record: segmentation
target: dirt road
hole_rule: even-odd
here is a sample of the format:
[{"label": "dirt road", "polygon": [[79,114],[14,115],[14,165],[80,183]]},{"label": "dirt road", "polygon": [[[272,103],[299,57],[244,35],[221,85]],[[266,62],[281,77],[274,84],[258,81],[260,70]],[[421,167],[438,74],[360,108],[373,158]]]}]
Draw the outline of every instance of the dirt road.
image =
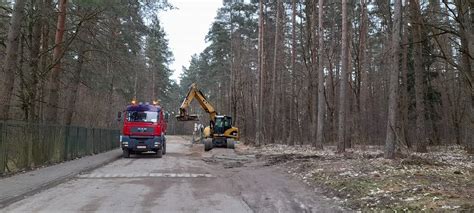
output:
[{"label": "dirt road", "polygon": [[26,211],[31,212],[73,212],[82,211],[105,212],[338,212],[342,211],[337,205],[298,181],[292,179],[281,170],[258,161],[254,156],[236,155],[234,150],[222,149],[215,149],[206,153],[202,152],[202,147],[191,146],[185,138],[178,136],[168,136],[167,154],[161,159],[156,158],[152,155],[133,156],[128,159],[120,159],[89,173],[82,174],[71,180],[12,204],[1,211],[10,212]]}]

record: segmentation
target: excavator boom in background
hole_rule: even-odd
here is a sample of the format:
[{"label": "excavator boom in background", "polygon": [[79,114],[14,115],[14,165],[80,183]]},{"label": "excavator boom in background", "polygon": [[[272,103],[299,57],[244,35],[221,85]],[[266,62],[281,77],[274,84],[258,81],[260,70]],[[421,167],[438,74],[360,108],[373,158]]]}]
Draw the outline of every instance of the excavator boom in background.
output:
[{"label": "excavator boom in background", "polygon": [[179,115],[175,117],[177,117],[178,121],[193,121],[198,120],[198,116],[193,114],[193,115],[188,114],[187,109],[193,100],[196,99],[199,103],[203,110],[210,115],[210,121],[215,120],[217,113],[214,108],[207,100],[204,95],[197,87],[195,83],[193,83],[190,87],[189,91],[188,92],[179,109]]}]

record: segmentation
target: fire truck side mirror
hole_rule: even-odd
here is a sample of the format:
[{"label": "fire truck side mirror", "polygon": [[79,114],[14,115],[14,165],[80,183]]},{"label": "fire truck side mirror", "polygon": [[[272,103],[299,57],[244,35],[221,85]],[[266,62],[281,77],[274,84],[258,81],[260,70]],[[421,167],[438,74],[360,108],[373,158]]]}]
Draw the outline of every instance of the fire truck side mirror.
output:
[{"label": "fire truck side mirror", "polygon": [[117,121],[121,121],[122,119],[121,120],[122,116],[122,112],[118,112],[117,115]]},{"label": "fire truck side mirror", "polygon": [[168,122],[169,118],[169,114],[167,111],[164,116],[166,121]]}]

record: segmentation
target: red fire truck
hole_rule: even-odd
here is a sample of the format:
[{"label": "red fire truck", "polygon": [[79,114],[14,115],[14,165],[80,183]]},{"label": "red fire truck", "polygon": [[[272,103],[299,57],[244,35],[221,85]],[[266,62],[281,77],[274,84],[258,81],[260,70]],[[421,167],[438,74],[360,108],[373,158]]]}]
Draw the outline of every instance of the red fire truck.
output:
[{"label": "red fire truck", "polygon": [[162,108],[157,102],[149,103],[136,103],[136,101],[132,101],[131,105],[128,105],[125,111],[119,112],[118,117],[119,121],[121,121],[122,115],[124,117],[123,126],[120,138],[120,141],[123,152],[123,157],[129,158],[131,154],[139,154],[151,151],[155,153],[158,158],[161,158],[166,152],[166,139],[165,135],[167,126],[168,113],[164,113]]}]

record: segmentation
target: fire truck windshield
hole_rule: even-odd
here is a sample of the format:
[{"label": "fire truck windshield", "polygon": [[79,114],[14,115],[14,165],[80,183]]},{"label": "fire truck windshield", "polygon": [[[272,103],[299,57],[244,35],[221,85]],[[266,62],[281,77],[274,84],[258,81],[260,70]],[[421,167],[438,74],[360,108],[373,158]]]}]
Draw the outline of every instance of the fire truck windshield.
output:
[{"label": "fire truck windshield", "polygon": [[158,114],[157,112],[145,111],[127,111],[127,120],[130,122],[157,122],[159,118]]}]

